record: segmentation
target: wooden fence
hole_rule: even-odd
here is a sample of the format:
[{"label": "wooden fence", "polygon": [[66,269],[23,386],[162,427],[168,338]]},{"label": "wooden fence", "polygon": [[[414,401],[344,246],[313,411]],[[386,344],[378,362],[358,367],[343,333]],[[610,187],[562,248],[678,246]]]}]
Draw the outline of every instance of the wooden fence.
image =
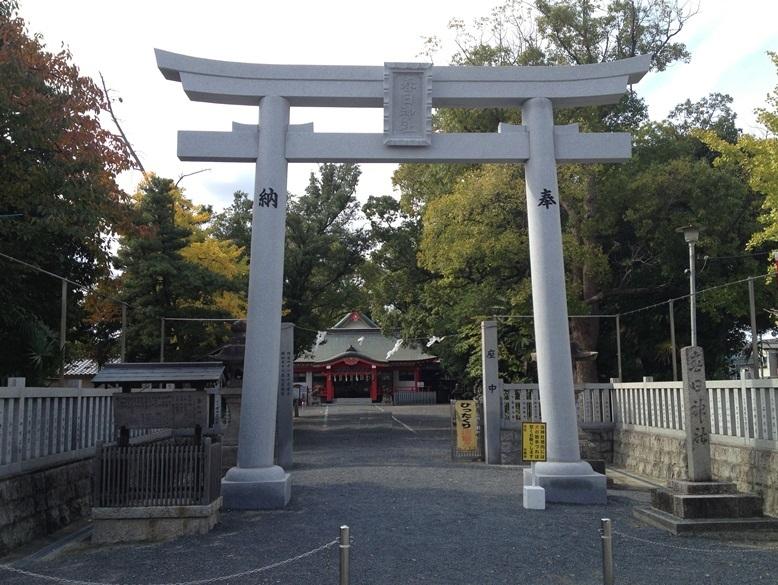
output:
[{"label": "wooden fence", "polygon": [[[8,387],[0,389],[0,478],[62,464],[91,456],[98,442],[110,442],[114,439],[112,396],[117,389]],[[131,432],[131,438],[138,440],[155,439],[170,433],[154,430],[141,430]]]},{"label": "wooden fence", "polygon": [[[575,390],[578,420],[581,425],[615,424],[621,428],[654,431],[680,436],[684,432],[682,382],[638,382],[631,383],[595,384],[577,385]],[[741,380],[706,381],[709,397],[712,434],[726,441],[754,445],[767,449],[778,450],[778,379],[741,379]],[[513,428],[522,421],[540,421],[540,404],[538,384],[502,384],[503,396],[503,427]]]},{"label": "wooden fence", "polygon": [[129,507],[206,505],[218,498],[220,493],[221,467],[221,443],[205,438],[199,446],[190,441],[172,440],[141,445],[121,446],[108,446],[98,445],[95,461],[93,500],[94,507]]}]

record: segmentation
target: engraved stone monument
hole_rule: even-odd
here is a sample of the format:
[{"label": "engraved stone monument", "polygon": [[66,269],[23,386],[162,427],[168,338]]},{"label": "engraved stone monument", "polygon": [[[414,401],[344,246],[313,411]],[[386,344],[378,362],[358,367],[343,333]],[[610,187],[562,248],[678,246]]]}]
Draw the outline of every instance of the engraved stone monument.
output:
[{"label": "engraved stone monument", "polygon": [[762,513],[762,498],[752,493],[738,493],[736,483],[713,480],[711,472],[711,455],[710,451],[711,421],[703,351],[700,346],[682,347],[681,356],[683,387],[683,415],[687,461],[687,479],[670,480],[668,487],[653,490],[650,508],[635,508],[633,512],[635,517],[647,523],[677,534],[727,530],[734,531],[768,528],[778,529],[778,521],[764,517]]}]

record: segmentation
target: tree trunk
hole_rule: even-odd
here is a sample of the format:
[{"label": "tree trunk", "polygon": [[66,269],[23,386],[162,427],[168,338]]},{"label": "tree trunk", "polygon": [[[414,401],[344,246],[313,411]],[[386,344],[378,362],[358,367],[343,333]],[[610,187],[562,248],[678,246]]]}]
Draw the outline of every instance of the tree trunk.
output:
[{"label": "tree trunk", "polygon": [[[579,350],[586,351],[596,351],[599,332],[599,318],[580,318],[571,320],[571,341],[577,345]],[[598,381],[598,371],[596,358],[591,360],[581,361],[574,362],[574,381],[576,384],[585,383],[593,383]]]},{"label": "tree trunk", "polygon": [[[600,327],[599,318],[577,318],[570,321],[571,341],[576,344],[580,351],[597,351],[599,331]],[[583,203],[582,222],[591,221],[596,212],[596,172],[592,169],[587,174],[587,188]],[[574,361],[574,383],[598,382],[598,371],[596,358],[584,361]],[[593,277],[591,267],[588,261],[584,260],[580,273],[583,300],[592,299],[600,292],[600,287]],[[590,313],[596,315],[599,311],[599,302],[589,302]],[[582,238],[584,245],[595,247],[596,243],[587,241]]]}]

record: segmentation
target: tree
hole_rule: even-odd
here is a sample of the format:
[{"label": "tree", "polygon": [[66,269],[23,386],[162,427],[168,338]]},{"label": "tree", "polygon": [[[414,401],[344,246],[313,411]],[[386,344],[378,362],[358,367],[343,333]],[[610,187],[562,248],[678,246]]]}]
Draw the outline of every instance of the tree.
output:
[{"label": "tree", "polygon": [[357,271],[363,261],[363,253],[367,250],[368,239],[364,231],[353,226],[360,210],[354,193],[361,173],[357,164],[322,164],[319,168],[319,177],[312,174],[304,195],[290,200],[286,225],[284,304],[285,318],[301,327],[295,337],[295,345],[297,349],[310,347],[315,334],[310,331],[326,328],[345,312],[366,305],[362,284]]},{"label": "tree", "polygon": [[[739,181],[711,167],[713,152],[689,134],[690,128],[705,124],[731,137],[735,125],[725,96],[711,96],[699,104],[684,103],[666,124],[648,124],[645,103],[630,91],[618,105],[557,111],[557,123],[577,122],[587,131],[629,130],[637,136],[639,146],[627,165],[567,165],[558,169],[570,314],[613,313],[684,293],[683,254],[678,253],[678,235],[666,233],[681,221],[704,217],[711,225],[702,244],[737,255],[752,229],[756,199]],[[446,330],[471,331],[472,321],[501,311],[523,314],[530,312],[526,255],[513,251],[515,263],[512,278],[507,253],[500,250],[503,232],[520,240],[523,228],[500,219],[496,209],[519,224],[524,215],[524,182],[521,172],[506,173],[493,166],[452,168],[429,165],[402,165],[395,177],[407,209],[416,210],[421,224],[418,262],[433,274],[418,296],[422,304],[413,315],[451,314]],[[673,40],[691,15],[674,2],[613,1],[605,8],[586,0],[565,0],[553,2],[538,1],[529,12],[523,3],[509,2],[471,28],[455,21],[460,43],[455,64],[515,65],[520,64],[594,63],[646,53],[652,54],[652,67],[660,71],[674,61],[689,58],[685,47]],[[670,364],[655,358],[660,328],[644,319],[626,325],[625,335],[635,340],[635,363],[628,368],[629,375],[666,374]],[[615,375],[612,323],[591,318],[571,320],[571,338],[582,349],[598,350],[604,375]],[[437,128],[447,131],[495,131],[499,121],[520,122],[516,110],[440,110],[434,119]],[[714,345],[712,364],[720,366],[726,351],[713,338],[721,340],[741,326],[744,303],[738,310],[734,299],[727,299],[727,308],[709,306],[703,339]],[[527,364],[527,326],[513,322],[502,324],[519,352],[511,368]],[[576,365],[577,380],[598,380],[597,361]],[[472,360],[469,375],[478,374],[478,365]],[[666,317],[659,316],[664,337]],[[744,261],[735,272],[746,272]],[[409,331],[413,326],[400,316]]]},{"label": "tree", "polygon": [[229,241],[241,248],[244,257],[250,256],[251,227],[252,217],[252,202],[245,191],[238,190],[233,193],[233,203],[220,213],[215,214],[211,226],[212,233],[217,240]]},{"label": "tree", "polygon": [[[741,174],[745,177],[753,190],[763,194],[764,198],[760,219],[763,229],[754,235],[750,242],[751,248],[765,245],[778,246],[778,84],[775,90],[767,96],[767,108],[758,108],[756,112],[758,122],[764,126],[764,136],[742,135],[735,141],[710,129],[704,128],[697,134],[706,145],[722,155],[714,162],[718,167]],[[778,53],[768,52],[770,57],[778,70]]]},{"label": "tree", "polygon": [[[223,318],[231,316],[224,306],[220,307],[218,301],[223,292],[235,290],[230,271],[214,270],[215,265],[221,263],[224,255],[237,257],[239,250],[210,243],[195,228],[211,218],[206,208],[194,208],[171,180],[149,175],[136,195],[132,227],[122,239],[117,265],[122,269],[121,286],[123,300],[131,306],[128,332],[127,351],[128,361],[148,361],[158,357],[161,317],[210,318]],[[175,360],[187,360],[200,356],[224,342],[228,330],[222,325],[197,323],[189,324],[172,325],[166,340],[166,355]]]},{"label": "tree", "polygon": [[[131,165],[122,139],[101,127],[100,118],[106,107],[105,96],[91,80],[80,75],[67,49],[54,54],[44,50],[41,35],[28,33],[24,21],[17,15],[17,2],[7,1],[0,4],[0,187],[0,251],[89,286],[108,273],[110,262],[110,235],[127,220],[126,196],[115,183],[116,175]],[[48,360],[30,359],[39,354],[33,346],[41,347],[40,340],[59,328],[60,281],[10,264],[0,285],[0,302],[3,306],[0,323],[0,375],[26,375],[32,383],[41,383],[53,369],[42,367]],[[69,323],[78,322],[83,292],[70,290],[68,307]]]}]

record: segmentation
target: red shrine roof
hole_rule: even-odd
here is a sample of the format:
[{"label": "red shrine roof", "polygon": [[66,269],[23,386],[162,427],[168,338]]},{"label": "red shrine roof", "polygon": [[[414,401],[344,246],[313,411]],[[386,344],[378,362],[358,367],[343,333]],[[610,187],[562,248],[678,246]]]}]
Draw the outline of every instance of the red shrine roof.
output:
[{"label": "red shrine roof", "polygon": [[436,361],[438,357],[426,353],[414,344],[402,345],[394,351],[398,338],[384,335],[377,324],[359,311],[352,311],[341,319],[332,327],[326,331],[326,336],[322,342],[301,355],[294,363],[301,365],[322,365],[348,358],[362,359],[378,364],[387,364]]}]

